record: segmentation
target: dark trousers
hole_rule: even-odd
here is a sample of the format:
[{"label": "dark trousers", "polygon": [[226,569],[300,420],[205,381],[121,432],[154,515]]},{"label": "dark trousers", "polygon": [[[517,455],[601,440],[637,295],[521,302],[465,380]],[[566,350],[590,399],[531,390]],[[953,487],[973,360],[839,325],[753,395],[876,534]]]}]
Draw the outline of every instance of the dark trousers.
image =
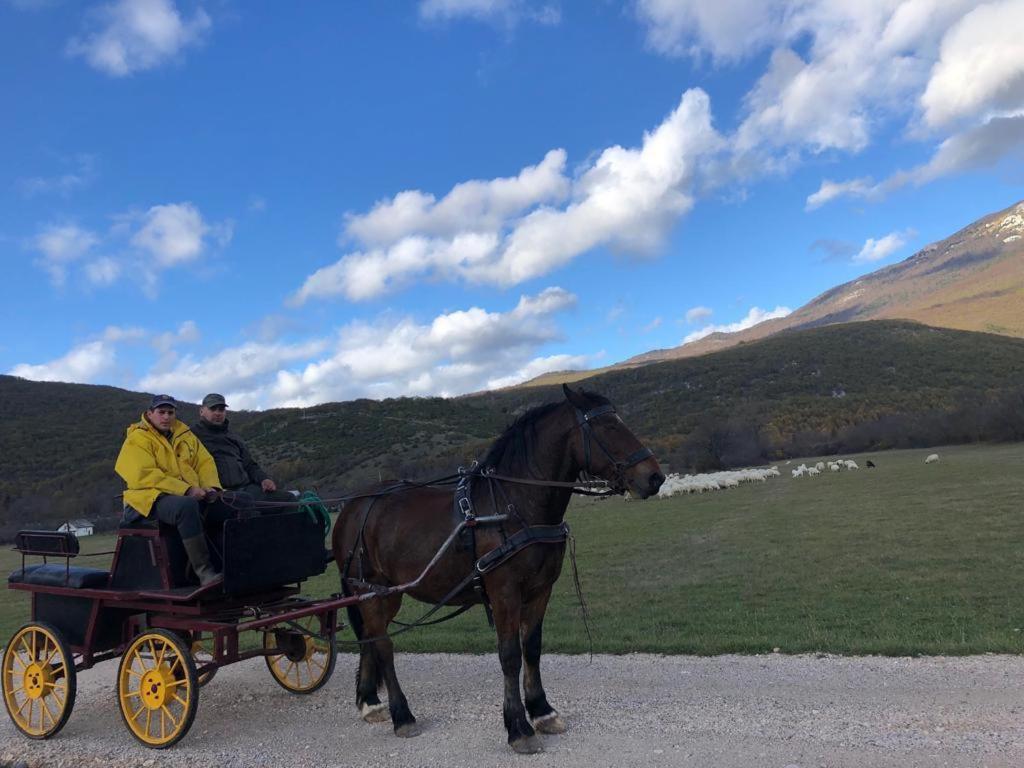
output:
[{"label": "dark trousers", "polygon": [[[162,494],[154,503],[150,511],[149,518],[154,518],[165,524],[175,526],[183,540],[203,534],[204,522],[218,532],[221,528],[224,521],[238,516],[238,510],[230,507],[219,501],[205,502],[193,497]],[[131,507],[124,507],[123,523],[130,524],[145,517]]]}]

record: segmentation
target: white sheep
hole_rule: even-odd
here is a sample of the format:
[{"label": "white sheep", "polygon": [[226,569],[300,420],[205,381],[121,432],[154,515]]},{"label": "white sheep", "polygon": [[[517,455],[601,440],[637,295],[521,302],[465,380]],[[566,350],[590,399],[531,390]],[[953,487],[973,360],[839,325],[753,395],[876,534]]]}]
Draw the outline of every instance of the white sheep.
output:
[{"label": "white sheep", "polygon": [[855,461],[851,460],[845,460],[844,464],[848,470],[857,470],[860,468]]},{"label": "white sheep", "polygon": [[819,473],[825,470],[825,463],[820,461],[815,464],[815,468]]},{"label": "white sheep", "polygon": [[829,461],[828,466],[829,470],[833,472],[837,472],[841,471],[841,467],[838,462]]},{"label": "white sheep", "polygon": [[821,474],[821,470],[816,466],[808,469],[807,472],[808,476],[816,476]]},{"label": "white sheep", "polygon": [[933,453],[926,457],[924,464],[934,463],[939,461],[939,455]]}]

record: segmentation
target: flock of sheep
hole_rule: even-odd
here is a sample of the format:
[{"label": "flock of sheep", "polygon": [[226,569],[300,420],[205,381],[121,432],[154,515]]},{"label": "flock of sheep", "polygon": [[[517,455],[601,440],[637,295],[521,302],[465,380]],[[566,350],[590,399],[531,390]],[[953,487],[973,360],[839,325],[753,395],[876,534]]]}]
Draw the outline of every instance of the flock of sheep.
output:
[{"label": "flock of sheep", "polygon": [[[669,474],[659,490],[658,497],[668,497],[683,493],[700,493],[734,487],[746,482],[764,482],[769,478],[781,476],[777,465],[770,468],[754,468],[693,475]],[[848,459],[838,459],[833,461],[818,462],[812,466],[801,464],[790,472],[793,478],[818,476],[827,471],[835,472],[859,470],[859,466],[855,461]],[[939,455],[934,453],[927,456],[924,463],[931,464],[939,461]],[[870,468],[875,467],[874,463],[868,460],[865,465]]]}]

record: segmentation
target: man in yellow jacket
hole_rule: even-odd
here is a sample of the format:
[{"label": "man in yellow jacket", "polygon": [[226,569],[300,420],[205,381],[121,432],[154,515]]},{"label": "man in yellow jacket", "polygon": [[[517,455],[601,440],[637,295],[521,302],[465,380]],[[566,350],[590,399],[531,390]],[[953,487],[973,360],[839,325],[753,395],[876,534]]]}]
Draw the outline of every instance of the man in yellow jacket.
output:
[{"label": "man in yellow jacket", "polygon": [[114,468],[128,486],[124,493],[125,522],[132,522],[142,517],[154,517],[160,521],[177,527],[193,569],[204,587],[221,578],[212,565],[202,525],[201,511],[203,502],[221,487],[214,459],[187,426],[176,418],[176,403],[170,395],[156,395],[138,423],[130,424]]}]

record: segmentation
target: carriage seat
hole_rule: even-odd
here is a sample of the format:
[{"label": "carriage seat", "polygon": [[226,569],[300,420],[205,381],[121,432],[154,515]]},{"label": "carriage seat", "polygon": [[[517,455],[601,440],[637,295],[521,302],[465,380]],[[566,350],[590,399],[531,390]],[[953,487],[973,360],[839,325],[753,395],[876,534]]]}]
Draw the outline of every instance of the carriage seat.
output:
[{"label": "carriage seat", "polygon": [[107,586],[109,578],[109,572],[101,569],[79,566],[66,566],[62,564],[47,563],[29,565],[11,573],[8,578],[8,583],[23,583],[44,586],[51,586],[77,588],[103,588]]}]

